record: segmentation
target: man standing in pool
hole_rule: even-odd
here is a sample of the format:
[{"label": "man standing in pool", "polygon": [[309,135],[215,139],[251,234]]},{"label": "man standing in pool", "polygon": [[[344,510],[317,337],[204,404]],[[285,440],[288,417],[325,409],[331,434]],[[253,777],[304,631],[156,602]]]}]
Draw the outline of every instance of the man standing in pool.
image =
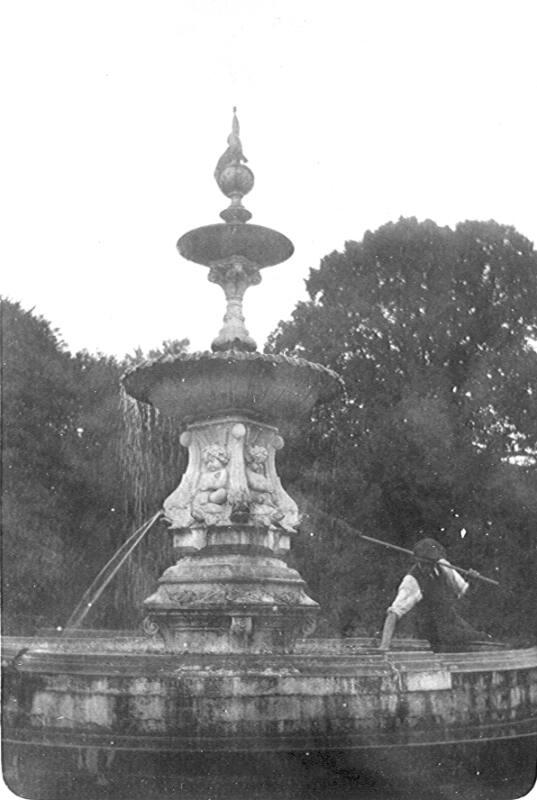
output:
[{"label": "man standing in pool", "polygon": [[[418,613],[418,629],[420,636],[429,640],[433,650],[438,651],[463,650],[468,648],[471,642],[491,640],[489,635],[476,629],[460,616],[455,608],[457,600],[466,594],[470,584],[448,563],[444,547],[432,538],[426,538],[419,541],[414,548],[415,563],[400,583],[396,598],[388,609],[381,638],[380,650],[389,650],[391,642],[398,620],[415,607]],[[479,573],[470,569],[467,574],[471,577],[479,577]]]}]

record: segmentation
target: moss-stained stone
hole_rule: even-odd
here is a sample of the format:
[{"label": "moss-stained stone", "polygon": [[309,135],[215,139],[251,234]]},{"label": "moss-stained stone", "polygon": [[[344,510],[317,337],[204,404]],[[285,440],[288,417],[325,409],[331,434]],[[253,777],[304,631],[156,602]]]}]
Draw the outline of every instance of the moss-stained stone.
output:
[{"label": "moss-stained stone", "polygon": [[[121,741],[123,747],[185,751],[201,748],[211,750],[344,747],[361,748],[524,735],[536,730],[537,704],[537,649],[491,653],[457,654],[458,664],[449,653],[444,656],[425,652],[382,654],[333,652],[331,656],[300,653],[263,658],[259,655],[194,656],[141,651],[126,664],[122,678],[117,675],[116,661],[124,656],[112,653],[101,643],[102,652],[77,661],[61,647],[35,652],[20,666],[19,696],[5,698],[10,710],[25,702],[25,712],[6,717],[10,737],[15,740],[49,741],[94,742]],[[30,698],[24,687],[25,680],[31,682],[37,672],[43,679]]]}]

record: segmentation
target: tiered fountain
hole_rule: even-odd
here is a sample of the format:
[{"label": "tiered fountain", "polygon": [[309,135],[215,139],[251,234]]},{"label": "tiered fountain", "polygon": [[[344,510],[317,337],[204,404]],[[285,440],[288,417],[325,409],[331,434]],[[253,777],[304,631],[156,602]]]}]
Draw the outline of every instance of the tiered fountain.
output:
[{"label": "tiered fountain", "polygon": [[209,280],[223,287],[227,303],[224,325],[212,344],[212,353],[178,356],[139,366],[126,375],[123,383],[130,396],[155,407],[163,414],[177,420],[182,445],[188,448],[188,467],[177,489],[164,501],[164,512],[174,536],[174,550],[181,558],[162,575],[157,592],[145,601],[150,625],[162,634],[167,648],[187,653],[287,653],[297,640],[314,629],[318,605],[307,595],[302,577],[284,562],[300,517],[297,506],[283,488],[276,472],[275,455],[285,444],[279,430],[293,420],[308,413],[315,403],[331,398],[341,388],[338,376],[326,368],[303,360],[259,353],[245,326],[242,305],[245,290],[261,281],[261,269],[283,262],[293,254],[293,245],[285,236],[269,228],[246,224],[251,215],[242,204],[242,197],[253,188],[254,173],[245,165],[236,115],[226,149],[214,172],[218,185],[232,203],[220,215],[226,222],[191,230],[177,242],[182,256],[209,268]]},{"label": "tiered fountain", "polygon": [[191,230],[177,242],[181,255],[209,269],[209,278],[223,287],[227,303],[223,327],[212,344],[212,352],[163,358],[134,368],[123,379],[128,394],[176,420],[182,443],[188,450],[188,466],[177,489],[164,501],[163,512],[174,540],[177,562],[164,572],[154,593],[145,600],[146,635],[23,640],[14,636],[4,641],[3,653],[7,666],[4,719],[6,777],[13,787],[32,797],[72,797],[83,779],[109,785],[105,796],[139,797],[167,796],[198,774],[212,771],[218,787],[243,753],[249,781],[260,786],[254,754],[264,754],[285,778],[290,753],[300,754],[304,764],[319,754],[338,753],[331,761],[360,774],[391,770],[397,777],[413,751],[432,772],[446,762],[451,747],[502,747],[509,739],[527,759],[518,766],[522,772],[534,756],[537,700],[537,648],[474,653],[432,653],[425,642],[395,639],[392,653],[379,653],[373,639],[312,639],[318,608],[297,571],[285,563],[299,519],[298,507],[280,484],[275,459],[293,422],[340,391],[341,382],[334,372],[301,359],[259,353],[246,329],[241,306],[245,290],[261,281],[261,269],[286,261],[294,251],[291,242],[279,232],[252,224],[242,201],[255,179],[245,163],[236,116],[227,149],[217,165],[215,180],[232,203],[220,214],[225,222]]}]

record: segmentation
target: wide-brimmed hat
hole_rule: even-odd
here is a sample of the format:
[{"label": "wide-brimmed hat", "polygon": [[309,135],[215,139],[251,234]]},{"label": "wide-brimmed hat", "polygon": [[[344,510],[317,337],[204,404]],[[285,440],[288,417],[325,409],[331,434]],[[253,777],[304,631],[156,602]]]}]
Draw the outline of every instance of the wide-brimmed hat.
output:
[{"label": "wide-brimmed hat", "polygon": [[436,561],[440,559],[446,558],[447,554],[445,548],[435,540],[431,538],[424,538],[416,543],[413,549],[413,552],[416,557],[421,558],[430,559]]}]

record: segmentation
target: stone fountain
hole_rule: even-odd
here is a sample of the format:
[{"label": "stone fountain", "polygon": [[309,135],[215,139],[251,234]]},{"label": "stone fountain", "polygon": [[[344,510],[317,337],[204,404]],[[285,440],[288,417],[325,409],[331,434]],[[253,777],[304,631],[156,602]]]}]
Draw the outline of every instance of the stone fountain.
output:
[{"label": "stone fountain", "polygon": [[246,289],[261,282],[261,270],[287,260],[293,253],[293,244],[282,234],[269,228],[248,224],[251,215],[241,201],[254,185],[254,175],[246,164],[239,135],[239,124],[235,114],[227,149],[218,162],[215,175],[219,188],[232,202],[220,215],[226,222],[197,228],[181,237],[177,246],[182,256],[209,269],[208,279],[223,288],[227,304],[223,327],[212,343],[212,352],[164,359],[137,367],[124,377],[124,386],[131,397],[154,406],[161,413],[176,420],[181,432],[181,444],[188,449],[188,467],[178,487],[164,502],[164,513],[174,537],[174,550],[180,559],[162,575],[157,591],[145,601],[149,630],[161,632],[167,647],[186,652],[221,653],[288,652],[296,641],[314,630],[319,606],[309,597],[299,573],[284,562],[299,520],[298,507],[282,486],[276,470],[276,454],[285,444],[280,431],[299,417],[304,417],[316,403],[328,400],[342,387],[337,375],[325,367],[298,359],[259,353],[245,326],[242,304]]},{"label": "stone fountain", "polygon": [[301,514],[277,477],[276,458],[295,422],[343,388],[335,372],[301,359],[259,353],[245,326],[242,305],[245,289],[260,283],[262,270],[285,261],[294,252],[290,240],[276,231],[249,223],[251,215],[241,202],[255,182],[242,150],[236,115],[227,146],[214,175],[231,204],[220,214],[225,222],[197,228],[178,239],[180,255],[208,269],[208,278],[223,287],[227,305],[223,325],[209,352],[166,357],[140,365],[125,375],[124,386],[131,396],[175,420],[182,445],[188,449],[188,466],[179,484],[162,506],[178,560],[163,573],[153,594],[145,600],[145,635],[104,633],[94,637],[5,638],[4,747],[5,775],[13,789],[33,798],[68,798],[99,786],[105,797],[165,797],[212,774],[211,797],[231,775],[247,777],[250,788],[244,796],[275,797],[259,793],[268,770],[290,780],[290,756],[295,755],[293,776],[303,779],[315,759],[319,796],[324,796],[340,773],[380,781],[388,775],[397,787],[412,757],[426,777],[420,796],[413,772],[413,796],[431,797],[430,786],[456,749],[480,776],[506,762],[501,753],[516,751],[518,772],[533,778],[537,707],[537,648],[465,653],[432,653],[425,641],[396,639],[391,653],[379,653],[376,639],[313,639],[318,608],[298,572],[285,563]]}]

